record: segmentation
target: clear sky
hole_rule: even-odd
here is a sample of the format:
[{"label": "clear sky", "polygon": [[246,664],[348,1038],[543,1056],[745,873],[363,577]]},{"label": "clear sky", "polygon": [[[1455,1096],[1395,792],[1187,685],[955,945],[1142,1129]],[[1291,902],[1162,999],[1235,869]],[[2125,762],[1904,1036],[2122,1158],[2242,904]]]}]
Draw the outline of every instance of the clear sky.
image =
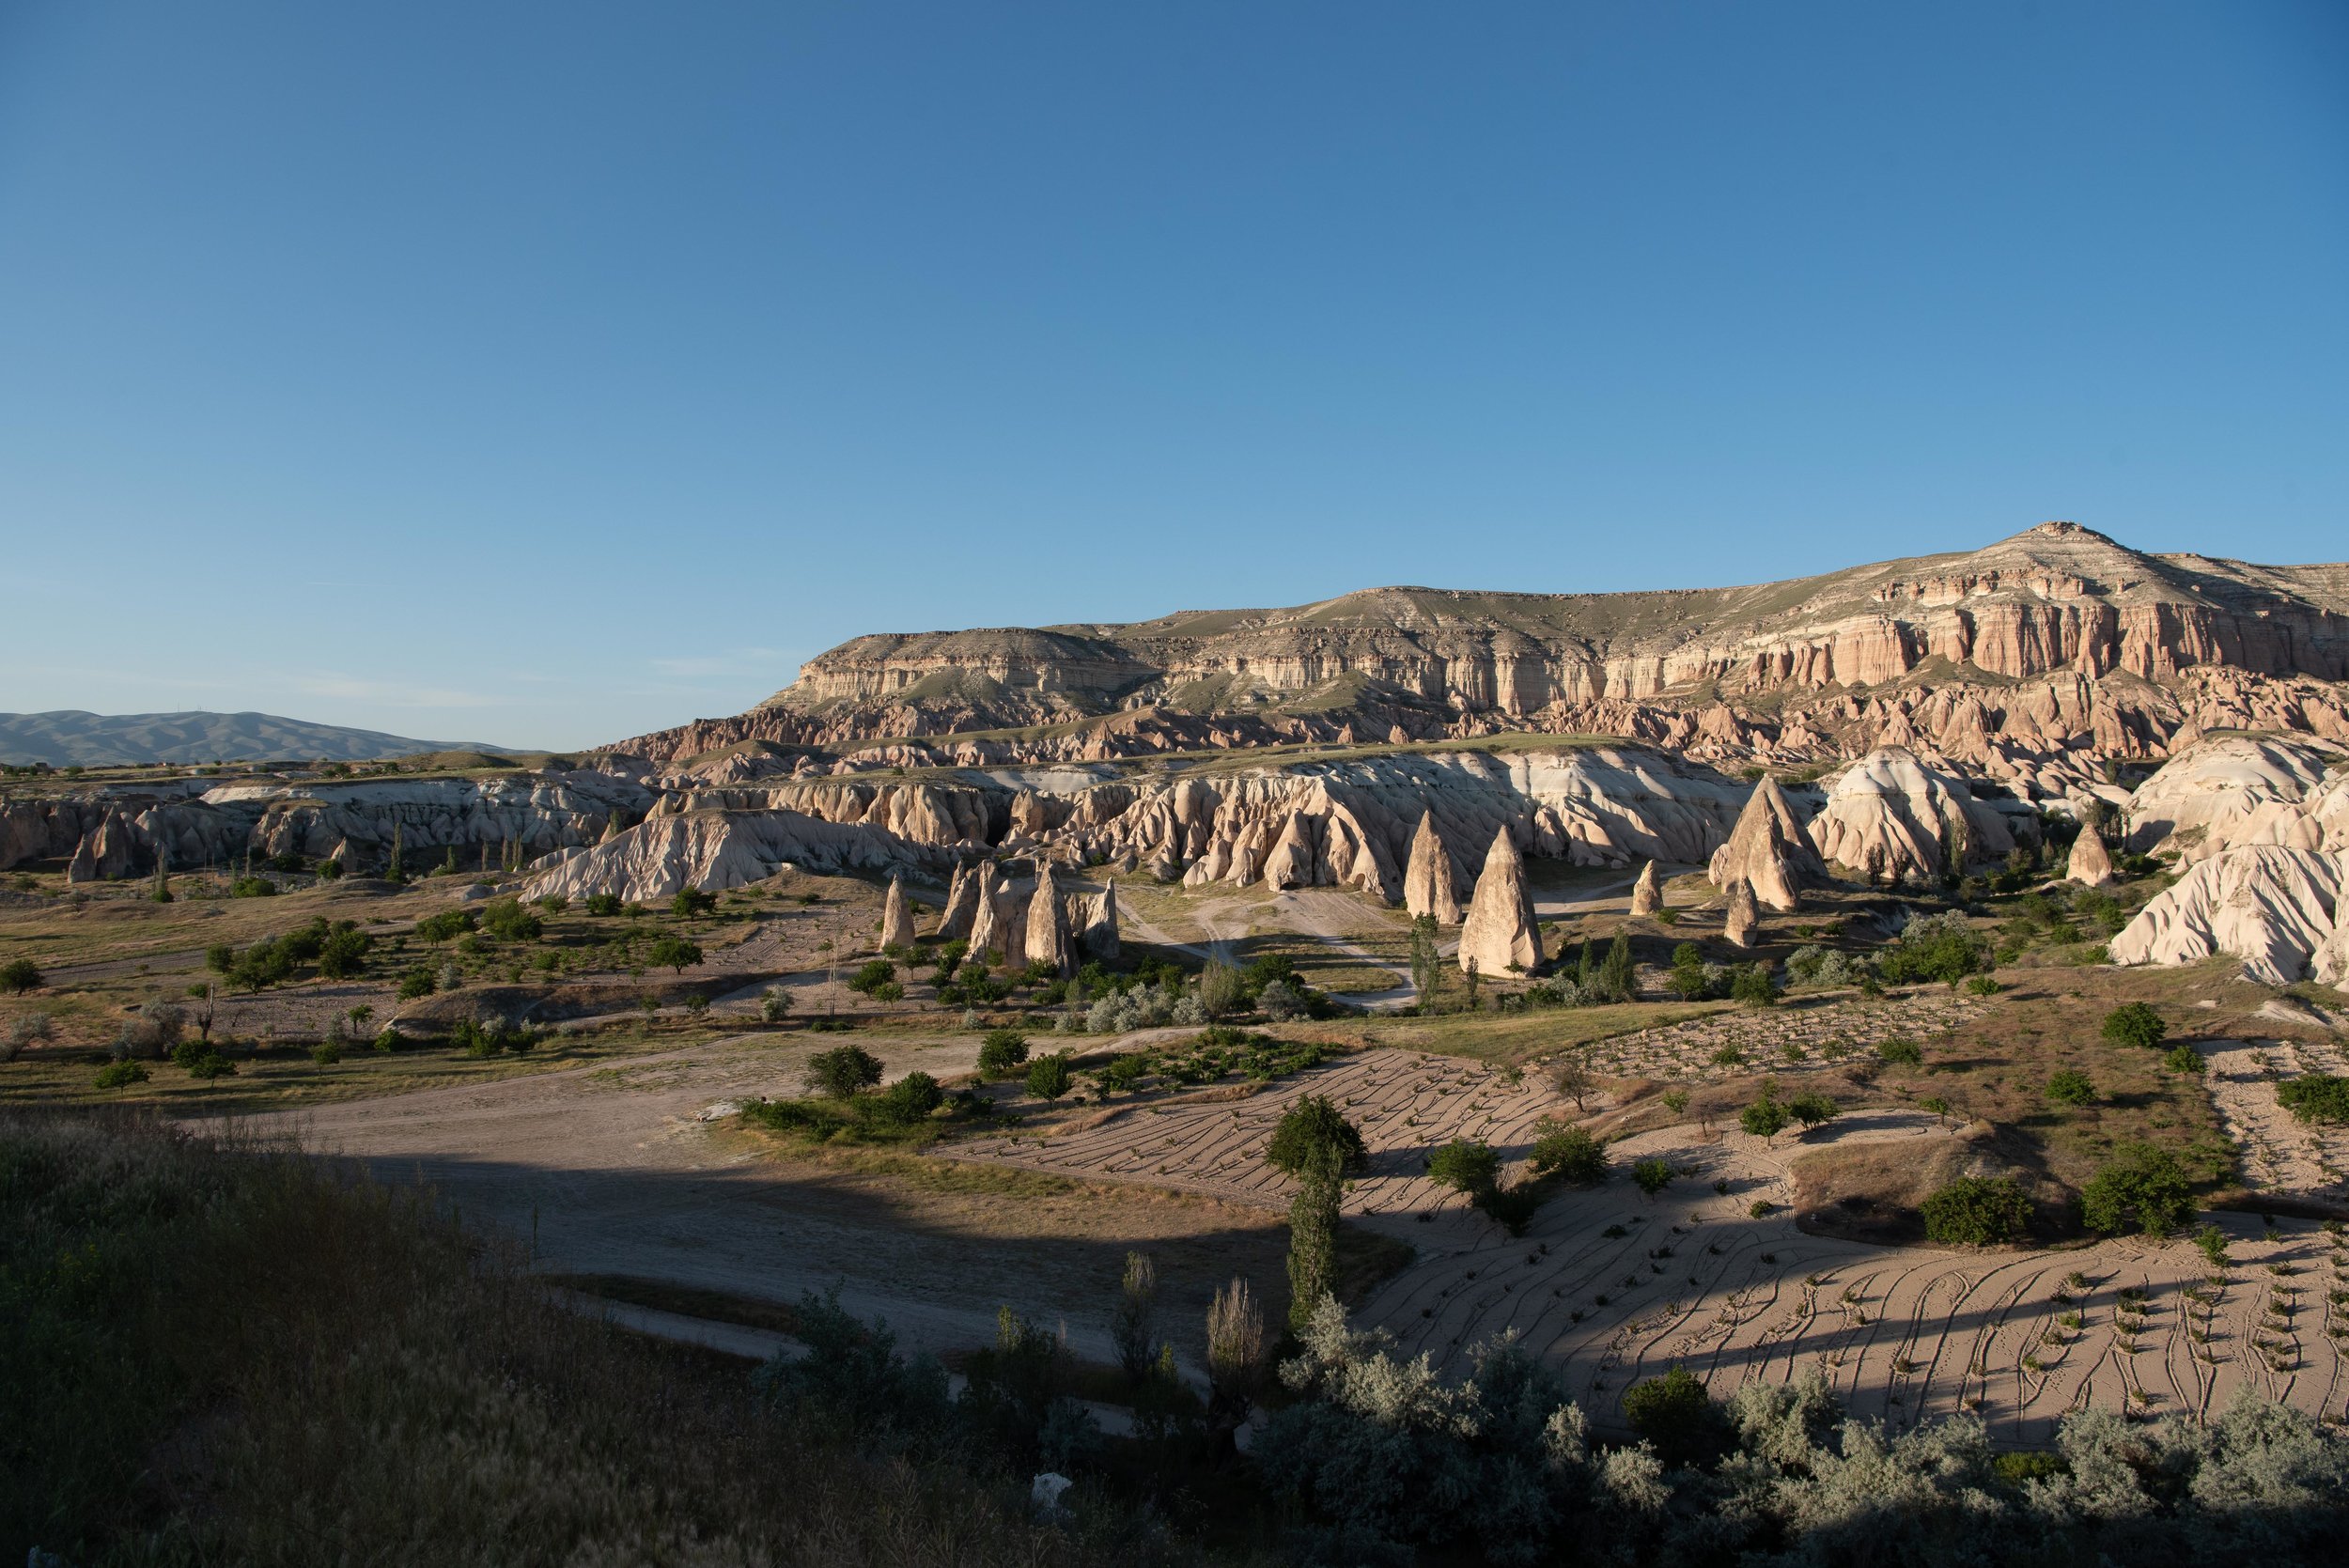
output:
[{"label": "clear sky", "polygon": [[823,647],[863,631],[1141,618],[1181,608],[1299,603],[1384,582],[1576,592],[1755,581],[1985,542],[2048,518],[2074,518],[2139,547],[2303,562],[2349,554],[2349,5],[2314,3],[1609,4],[1242,3],[273,4],[0,0],[0,709],[255,708],[436,738],[576,746],[753,704]]}]

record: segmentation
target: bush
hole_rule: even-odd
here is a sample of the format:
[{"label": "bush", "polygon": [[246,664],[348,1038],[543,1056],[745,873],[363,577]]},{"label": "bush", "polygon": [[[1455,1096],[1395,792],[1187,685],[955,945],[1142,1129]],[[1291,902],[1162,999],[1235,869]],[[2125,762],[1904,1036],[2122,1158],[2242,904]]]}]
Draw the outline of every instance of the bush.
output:
[{"label": "bush", "polygon": [[1924,1061],[1921,1047],[1915,1042],[1905,1039],[1891,1039],[1880,1043],[1877,1048],[1879,1059],[1889,1064],[1921,1066]]},{"label": "bush", "polygon": [[1840,1114],[1840,1106],[1831,1096],[1817,1091],[1808,1091],[1795,1095],[1786,1102],[1786,1112],[1807,1128],[1831,1120]]},{"label": "bush", "polygon": [[1650,1157],[1635,1162],[1631,1169],[1633,1179],[1643,1194],[1650,1198],[1657,1197],[1673,1178],[1672,1167],[1660,1157]]},{"label": "bush", "polygon": [[712,912],[717,907],[717,897],[712,893],[688,887],[680,889],[671,900],[672,914],[678,918],[689,918]]},{"label": "bush", "polygon": [[1432,1183],[1472,1196],[1492,1190],[1497,1185],[1499,1157],[1488,1143],[1457,1139],[1429,1154],[1425,1162],[1425,1173]]},{"label": "bush", "polygon": [[403,972],[397,986],[397,997],[403,1001],[416,1000],[432,994],[436,988],[430,970],[422,966],[413,966]]},{"label": "bush", "polygon": [[134,1062],[124,1060],[111,1063],[100,1070],[94,1080],[95,1087],[103,1090],[122,1088],[149,1080],[149,1074],[143,1066]]},{"label": "bush", "polygon": [[2140,1143],[2128,1146],[2096,1172],[2081,1193],[2082,1220],[2091,1231],[2115,1234],[2125,1229],[2131,1218],[2149,1235],[2164,1237],[2183,1225],[2193,1209],[2190,1185],[2174,1157],[2152,1144]]},{"label": "bush", "polygon": [[1774,1006],[1779,998],[1779,989],[1767,965],[1756,963],[1739,966],[1735,972],[1731,986],[1731,998],[1743,1005],[1757,1007]]},{"label": "bush", "polygon": [[259,897],[275,896],[279,891],[276,884],[266,878],[256,876],[235,877],[230,884],[229,893],[232,898]]},{"label": "bush", "polygon": [[874,994],[879,987],[894,981],[897,972],[894,964],[884,958],[878,958],[865,962],[847,983],[849,989],[868,995]]},{"label": "bush", "polygon": [[608,917],[619,915],[622,910],[622,902],[616,894],[605,893],[588,894],[583,900],[583,907],[587,915],[598,917]]},{"label": "bush", "polygon": [[343,1060],[346,1048],[340,1040],[329,1038],[320,1041],[312,1047],[309,1054],[314,1062],[322,1066],[334,1064]]},{"label": "bush", "polygon": [[777,985],[765,987],[760,1000],[760,1017],[763,1023],[779,1024],[787,1017],[793,1000],[792,993],[784,986]]},{"label": "bush", "polygon": [[321,945],[318,957],[319,973],[323,978],[333,980],[351,978],[364,972],[367,955],[372,945],[372,937],[350,926],[336,928]]},{"label": "bush", "polygon": [[1067,1093],[1072,1083],[1069,1055],[1064,1051],[1042,1056],[1030,1063],[1024,1079],[1024,1087],[1031,1096],[1049,1101],[1056,1100]]},{"label": "bush", "polygon": [[2190,1045],[2182,1043],[2167,1051],[2162,1059],[2165,1069],[2181,1076],[2201,1077],[2206,1072],[2206,1064],[2201,1055]]},{"label": "bush", "polygon": [[697,966],[704,961],[703,950],[692,940],[674,935],[664,935],[650,943],[647,953],[647,960],[657,966],[670,968],[680,975],[685,968]]},{"label": "bush", "polygon": [[1750,1135],[1766,1140],[1774,1137],[1788,1125],[1790,1119],[1786,1107],[1780,1103],[1773,1094],[1766,1093],[1761,1098],[1742,1110],[1739,1118],[1740,1127]]},{"label": "bush", "polygon": [[320,862],[316,868],[317,875],[323,880],[331,881],[339,879],[343,874],[344,868],[339,859],[330,858]]},{"label": "bush", "polygon": [[1879,956],[1878,970],[1884,982],[1905,984],[1938,981],[1956,988],[1971,973],[1985,967],[1990,955],[1989,942],[1973,929],[1962,912],[1954,911],[1910,921],[1898,940]]},{"label": "bush", "polygon": [[1006,1077],[1029,1060],[1029,1045],[1024,1035],[1013,1029],[1000,1028],[988,1032],[982,1041],[978,1056],[978,1066],[984,1076],[995,1078]]},{"label": "bush", "polygon": [[2092,1079],[2085,1073],[2073,1069],[2062,1069],[2050,1076],[2045,1089],[2045,1096],[2052,1104],[2077,1107],[2091,1104],[2098,1097]]},{"label": "bush", "polygon": [[943,1091],[932,1075],[917,1070],[907,1074],[877,1097],[873,1103],[875,1112],[884,1120],[900,1125],[910,1125],[926,1119],[943,1103]]},{"label": "bush", "polygon": [[1367,1165],[1367,1150],[1360,1132],[1327,1096],[1308,1094],[1300,1097],[1283,1114],[1268,1145],[1265,1158],[1276,1169],[1293,1177],[1331,1163],[1341,1172],[1359,1172]]},{"label": "bush", "polygon": [[0,967],[0,989],[12,994],[23,994],[40,987],[44,983],[41,970],[33,960],[19,957]]},{"label": "bush", "polygon": [[2133,1002],[2115,1009],[2105,1017],[2100,1032],[2104,1040],[2117,1045],[2147,1048],[2159,1048],[2166,1036],[2166,1024],[2157,1011],[2146,1003]]},{"label": "bush", "polygon": [[837,1099],[847,1099],[879,1082],[884,1068],[879,1059],[860,1046],[851,1043],[812,1056],[803,1068],[803,1080],[811,1092]]},{"label": "bush", "polygon": [[1921,1206],[1927,1238],[1945,1245],[1991,1246],[2024,1239],[2035,1207],[2010,1177],[1962,1177],[1928,1195]]},{"label": "bush", "polygon": [[1258,995],[1257,1004],[1268,1019],[1276,1022],[1284,1022],[1306,1017],[1311,1009],[1305,992],[1288,979],[1281,977],[1267,984]]},{"label": "bush", "polygon": [[429,945],[436,946],[474,930],[479,923],[473,910],[448,909],[417,920],[414,928],[415,935]]},{"label": "bush", "polygon": [[1622,1404],[1625,1418],[1637,1435],[1655,1448],[1657,1457],[1670,1466],[1693,1465],[1717,1457],[1727,1445],[1728,1424],[1700,1381],[1677,1363],[1665,1374],[1638,1382],[1626,1391]]},{"label": "bush", "polygon": [[1584,1128],[1545,1118],[1535,1124],[1531,1163],[1537,1175],[1555,1177],[1577,1186],[1597,1186],[1606,1180],[1609,1166],[1602,1143]]},{"label": "bush", "polygon": [[2349,1123],[2349,1078],[2321,1074],[2309,1074],[2277,1084],[2277,1098],[2299,1121],[2310,1123]]},{"label": "bush", "polygon": [[537,939],[543,932],[543,922],[525,908],[517,898],[506,897],[490,900],[482,908],[479,917],[481,932],[494,939],[508,942],[521,942]]},{"label": "bush", "polygon": [[0,1062],[13,1062],[28,1046],[51,1040],[54,1033],[54,1022],[49,1014],[36,1012],[19,1016],[10,1021],[5,1036],[0,1036]]}]

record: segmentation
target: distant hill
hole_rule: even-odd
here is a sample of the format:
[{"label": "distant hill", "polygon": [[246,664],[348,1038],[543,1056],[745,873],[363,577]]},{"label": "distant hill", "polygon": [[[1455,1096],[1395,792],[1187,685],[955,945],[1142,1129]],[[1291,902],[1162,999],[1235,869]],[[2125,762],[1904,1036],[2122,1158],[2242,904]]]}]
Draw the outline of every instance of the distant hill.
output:
[{"label": "distant hill", "polygon": [[0,713],[0,762],[19,766],[39,762],[59,767],[252,760],[369,760],[446,750],[501,751],[482,743],[428,740],[253,712],[225,713],[203,711],[118,715],[62,710],[34,713]]}]

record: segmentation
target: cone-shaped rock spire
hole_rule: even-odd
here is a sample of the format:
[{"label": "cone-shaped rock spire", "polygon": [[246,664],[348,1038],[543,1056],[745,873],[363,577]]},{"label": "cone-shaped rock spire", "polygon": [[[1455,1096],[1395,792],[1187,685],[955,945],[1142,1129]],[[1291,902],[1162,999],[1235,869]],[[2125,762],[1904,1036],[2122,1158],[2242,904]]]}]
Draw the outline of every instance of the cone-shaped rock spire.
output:
[{"label": "cone-shaped rock spire", "polygon": [[1477,881],[1462,931],[1458,958],[1463,971],[1472,967],[1480,973],[1494,977],[1513,971],[1531,973],[1542,961],[1540,939],[1531,896],[1518,853],[1504,826],[1497,833]]},{"label": "cone-shaped rock spire", "polygon": [[1662,902],[1662,892],[1657,862],[1648,861],[1635,884],[1632,893],[1630,912],[1633,917],[1652,916],[1660,908]]},{"label": "cone-shaped rock spire", "polygon": [[2083,824],[2073,846],[2067,864],[2067,879],[2092,888],[2104,886],[2115,879],[2115,867],[2096,828],[2092,823]]},{"label": "cone-shaped rock spire", "polygon": [[1709,879],[1726,891],[1740,880],[1750,885],[1750,897],[1774,909],[1790,912],[1798,907],[1801,885],[1825,879],[1825,865],[1812,838],[1776,781],[1766,774],[1754,788],[1727,842],[1713,855],[1708,869]]},{"label": "cone-shaped rock spire", "polygon": [[915,939],[914,922],[904,888],[902,876],[893,876],[885,897],[880,939],[882,948],[911,948]]},{"label": "cone-shaped rock spire", "polygon": [[1759,924],[1759,907],[1750,884],[1739,879],[1729,892],[1723,936],[1730,944],[1742,948],[1750,947]]},{"label": "cone-shaped rock spire", "polygon": [[1067,929],[1051,862],[1039,859],[1036,883],[1028,906],[1025,926],[1024,959],[1028,965],[1046,964],[1056,973],[1066,975],[1073,970]]},{"label": "cone-shaped rock spire", "polygon": [[1432,811],[1424,811],[1411,843],[1405,882],[1406,909],[1415,919],[1423,915],[1432,916],[1440,925],[1457,924],[1463,917],[1455,883],[1451,855],[1433,821]]}]

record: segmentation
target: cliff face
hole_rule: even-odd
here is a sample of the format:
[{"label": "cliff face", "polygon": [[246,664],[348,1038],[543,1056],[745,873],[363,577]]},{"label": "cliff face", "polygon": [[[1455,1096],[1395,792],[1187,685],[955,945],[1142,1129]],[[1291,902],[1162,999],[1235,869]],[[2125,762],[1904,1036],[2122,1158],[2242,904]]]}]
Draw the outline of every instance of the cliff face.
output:
[{"label": "cliff face", "polygon": [[[808,746],[1057,725],[1126,714],[1142,717],[1106,754],[1312,739],[1383,740],[1479,733],[1477,725],[1557,730],[1587,726],[1684,746],[1724,737],[1671,733],[1677,722],[1816,735],[1828,753],[1850,755],[1883,737],[1836,736],[1838,705],[1884,706],[1887,686],[2002,694],[2016,682],[2046,682],[2046,707],[2105,706],[2113,740],[2149,736],[2147,683],[2167,690],[2199,670],[2285,682],[2349,680],[2349,566],[2267,567],[2195,556],[2147,556],[2072,523],[2047,523],[1977,551],[1888,563],[1744,589],[1551,597],[1387,587],[1288,610],[1184,613],[1143,624],[862,637],[810,660],[797,682],[746,715],[698,722],[614,747],[665,761],[751,739]],[[1066,753],[1061,736],[1011,737],[1023,757]]]}]

